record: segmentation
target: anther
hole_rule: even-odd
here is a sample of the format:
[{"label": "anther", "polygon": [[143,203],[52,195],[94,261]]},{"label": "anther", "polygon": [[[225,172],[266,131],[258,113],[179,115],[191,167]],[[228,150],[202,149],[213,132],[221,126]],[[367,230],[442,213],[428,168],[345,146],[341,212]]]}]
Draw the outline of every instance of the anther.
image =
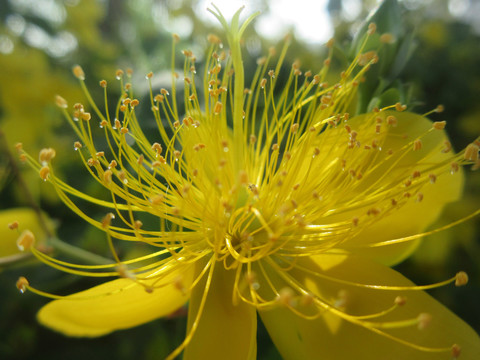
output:
[{"label": "anther", "polygon": [[459,164],[455,162],[452,162],[450,165],[450,170],[451,174],[453,174],[457,172],[458,172],[459,168]]},{"label": "anther", "polygon": [[91,118],[91,114],[87,112],[83,112],[81,115],[82,120],[87,121],[89,121]]},{"label": "anther", "polygon": [[60,108],[66,109],[68,106],[68,104],[66,100],[62,97],[58,95],[55,96],[55,101],[56,105]]},{"label": "anther", "polygon": [[387,124],[393,127],[397,126],[397,124],[398,122],[396,117],[391,115],[386,118],[386,120]]},{"label": "anther", "polygon": [[35,237],[33,233],[29,230],[24,230],[18,238],[16,242],[17,246],[20,251],[28,251],[35,243]]},{"label": "anther", "polygon": [[353,219],[352,217],[352,222],[353,226],[356,226],[354,227],[358,226],[359,220],[359,218],[358,217],[354,217]]},{"label": "anther", "polygon": [[48,179],[50,172],[50,170],[48,166],[44,166],[39,170],[39,174],[41,178],[45,181]]},{"label": "anther", "polygon": [[16,150],[18,151],[22,151],[23,147],[23,144],[19,142],[20,143],[16,143],[15,146]]},{"label": "anther", "polygon": [[293,123],[295,124],[292,124],[290,129],[291,133],[295,134],[297,131],[299,127],[299,124],[297,123]]},{"label": "anther", "polygon": [[422,147],[422,141],[420,139],[416,139],[413,144],[413,151],[417,151],[421,149]]},{"label": "anther", "polygon": [[101,80],[99,83],[99,84],[102,88],[106,88],[107,86],[107,81],[105,80]]},{"label": "anther", "polygon": [[436,182],[437,176],[434,174],[429,174],[430,183],[433,184]]},{"label": "anther", "polygon": [[419,193],[421,192],[417,193],[417,197],[416,202],[420,202],[422,201],[424,197],[423,193]]},{"label": "anther", "polygon": [[56,156],[56,152],[55,151],[53,148],[43,148],[39,153],[39,161],[42,165],[46,165]]},{"label": "anther", "polygon": [[277,296],[277,300],[281,305],[288,306],[293,306],[294,304],[294,293],[292,289],[288,287],[285,287],[280,290],[278,295]]},{"label": "anther", "polygon": [[221,113],[222,109],[223,106],[221,102],[217,101],[214,107],[214,113],[215,115],[219,115]]},{"label": "anther", "polygon": [[116,79],[119,80],[121,79],[124,73],[124,71],[120,69],[117,69],[115,73]]},{"label": "anther", "polygon": [[278,151],[279,149],[279,145],[276,143],[272,145],[271,150],[274,151]]},{"label": "anther", "polygon": [[143,225],[143,223],[139,220],[135,220],[133,224],[133,227],[137,230],[139,230]]},{"label": "anther", "polygon": [[463,286],[467,284],[469,279],[467,273],[463,271],[459,272],[458,272],[455,277],[455,286],[460,287],[458,286]]},{"label": "anther", "polygon": [[27,288],[29,285],[29,284],[28,280],[24,277],[22,276],[21,278],[20,276],[16,283],[16,286],[17,288],[22,294],[26,292]]},{"label": "anther", "polygon": [[74,76],[78,78],[80,80],[85,80],[85,74],[81,66],[79,65],[77,65],[72,68]]},{"label": "anther", "polygon": [[267,82],[267,79],[265,78],[263,78],[260,83],[260,87],[263,89],[265,86]]},{"label": "anther", "polygon": [[396,103],[395,106],[396,111],[401,112],[406,110],[407,108],[407,106],[405,105],[400,104],[402,103]]},{"label": "anther", "polygon": [[213,44],[220,45],[221,43],[221,39],[217,36],[213,34],[208,34],[207,39],[207,41]]},{"label": "anther", "polygon": [[461,352],[461,347],[459,345],[455,344],[453,344],[451,350],[451,352],[453,360],[455,360],[460,356]]},{"label": "anther", "polygon": [[444,147],[441,152],[443,153],[447,153],[451,151],[452,150],[452,146],[450,142],[451,141],[445,140],[444,143]]},{"label": "anther", "polygon": [[385,44],[392,44],[396,42],[396,39],[394,35],[390,33],[385,33],[380,36],[380,41]]},{"label": "anther", "polygon": [[440,121],[438,122],[434,122],[432,125],[433,128],[437,130],[442,130],[444,129],[446,125],[446,121]]},{"label": "anther", "polygon": [[103,229],[107,229],[110,226],[111,222],[115,217],[115,215],[114,214],[110,212],[105,215],[101,222],[102,226]]},{"label": "anther", "polygon": [[419,330],[423,330],[427,328],[430,324],[432,320],[432,316],[430,314],[426,313],[420,313],[417,319],[418,320],[418,324],[417,326]]},{"label": "anther", "polygon": [[470,144],[466,147],[464,155],[464,159],[467,160],[476,162],[479,158],[479,149],[480,149],[478,145],[471,143],[473,144]]},{"label": "anther", "polygon": [[394,304],[398,306],[402,306],[406,304],[407,300],[406,297],[402,296],[397,296],[394,301]]},{"label": "anther", "polygon": [[367,34],[369,35],[373,35],[376,31],[377,27],[375,23],[370,23],[368,26]]},{"label": "anther", "polygon": [[110,170],[106,170],[103,175],[103,179],[106,184],[110,184],[112,181],[112,171]]},{"label": "anther", "polygon": [[442,105],[440,104],[436,107],[435,112],[440,113],[442,113],[445,109],[446,108]]},{"label": "anther", "polygon": [[360,66],[364,66],[371,62],[374,63],[375,63],[378,61],[378,57],[376,52],[374,51],[369,51],[365,53],[359,55],[358,61],[358,65]]},{"label": "anther", "polygon": [[14,222],[8,224],[8,228],[11,230],[15,230],[18,229],[19,225],[19,222],[18,221],[14,221]]}]

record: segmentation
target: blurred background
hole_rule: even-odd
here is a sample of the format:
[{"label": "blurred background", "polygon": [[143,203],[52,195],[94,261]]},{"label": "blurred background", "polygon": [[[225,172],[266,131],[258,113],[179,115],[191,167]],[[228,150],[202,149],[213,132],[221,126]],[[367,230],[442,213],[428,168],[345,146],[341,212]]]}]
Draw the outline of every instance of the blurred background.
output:
[{"label": "blurred background", "polygon": [[[20,295],[14,284],[20,275],[25,275],[38,287],[57,294],[68,294],[93,285],[93,281],[62,274],[17,252],[15,242],[17,236],[5,225],[17,218],[35,229],[41,243],[53,232],[62,240],[99,254],[108,253],[104,234],[91,229],[61,203],[51,187],[18,161],[14,145],[21,141],[28,153],[35,154],[44,146],[57,149],[56,171],[71,184],[96,196],[101,196],[101,190],[72,158],[74,135],[54,104],[54,94],[60,94],[71,103],[85,102],[77,80],[71,73],[72,66],[80,63],[87,75],[86,81],[95,99],[102,99],[103,91],[97,83],[103,78],[115,85],[115,69],[134,68],[132,80],[139,96],[146,95],[145,73],[154,71],[156,88],[170,86],[171,33],[177,33],[181,39],[177,49],[192,49],[201,65],[208,33],[222,34],[213,16],[205,10],[211,1],[174,0],[0,0],[0,359],[133,359],[159,359],[171,352],[184,336],[186,319],[182,314],[93,340],[66,338],[36,324],[35,313],[48,300],[33,294]],[[406,32],[415,34],[415,50],[398,78],[405,87],[410,107],[421,113],[434,109],[439,103],[445,106],[444,113],[431,115],[434,121],[448,120],[448,130],[454,147],[460,150],[480,134],[480,0],[403,0],[400,4]],[[245,34],[245,73],[253,73],[256,59],[267,53],[269,47],[281,43],[285,34],[292,33],[293,41],[287,59],[289,63],[300,58],[303,69],[319,70],[325,57],[325,42],[332,37],[347,48],[357,30],[378,1],[342,0],[307,1],[218,0],[214,3],[229,17],[242,5],[246,5],[245,13],[262,12]],[[480,220],[476,219],[426,239],[415,255],[396,268],[418,284],[438,282],[461,270],[467,271],[472,281],[464,288],[449,286],[434,290],[430,293],[480,332]],[[432,228],[447,224],[480,208],[480,172],[473,173],[466,168],[467,178],[464,201],[447,207],[444,215]],[[276,359],[280,358],[264,329],[259,329],[258,359]],[[48,227],[41,227],[34,209],[41,207]],[[121,91],[109,85],[110,99],[116,99]],[[180,69],[182,57],[177,55]]]}]

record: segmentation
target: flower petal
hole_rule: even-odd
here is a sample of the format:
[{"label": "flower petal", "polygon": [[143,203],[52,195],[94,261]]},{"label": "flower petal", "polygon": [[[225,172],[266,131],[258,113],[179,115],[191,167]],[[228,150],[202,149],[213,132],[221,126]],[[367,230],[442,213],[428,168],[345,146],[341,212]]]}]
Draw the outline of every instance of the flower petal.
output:
[{"label": "flower petal", "polygon": [[[308,320],[294,314],[285,308],[277,308],[270,311],[261,311],[260,315],[272,339],[285,359],[376,359],[450,359],[451,355],[447,352],[443,353],[423,351],[404,345],[340,318],[328,310],[315,320]],[[462,351],[461,360],[480,359],[480,340],[477,334],[463,321],[423,291],[392,291],[361,288],[337,283],[314,276],[298,269],[294,269],[289,274],[306,288],[317,296],[332,303],[340,290],[347,294],[346,313],[360,315],[375,313],[391,307],[397,295],[404,295],[408,298],[406,304],[381,317],[367,320],[374,322],[387,322],[414,319],[421,313],[427,312],[432,315],[431,324],[426,328],[420,331],[415,325],[384,330],[388,334],[412,343],[431,348],[448,348],[455,343],[461,346]],[[411,282],[392,269],[363,258],[343,255],[322,255],[299,263],[313,271],[339,279],[368,284],[391,284],[401,286],[410,286]]]},{"label": "flower petal", "polygon": [[[160,284],[167,283],[164,287],[157,288],[149,294],[143,286],[136,283],[129,279],[117,279],[78,293],[68,296],[63,299],[50,302],[41,309],[37,316],[39,321],[44,325],[69,336],[80,336],[92,337],[104,335],[116,330],[133,327],[170,314],[183,305],[188,299],[188,295],[181,292],[175,285],[175,279],[181,276],[183,286],[188,287],[193,278],[193,266],[180,266],[160,280]],[[152,280],[144,282],[152,285]]]},{"label": "flower petal", "polygon": [[[184,353],[184,360],[199,359],[222,360],[227,359],[237,360],[256,359],[256,330],[257,324],[255,308],[239,300],[238,304],[233,305],[232,298],[235,275],[235,270],[225,270],[222,264],[217,264],[213,273],[204,309],[201,315],[198,327]],[[194,288],[189,306],[188,329],[192,328],[194,322],[205,291],[205,279]]]}]

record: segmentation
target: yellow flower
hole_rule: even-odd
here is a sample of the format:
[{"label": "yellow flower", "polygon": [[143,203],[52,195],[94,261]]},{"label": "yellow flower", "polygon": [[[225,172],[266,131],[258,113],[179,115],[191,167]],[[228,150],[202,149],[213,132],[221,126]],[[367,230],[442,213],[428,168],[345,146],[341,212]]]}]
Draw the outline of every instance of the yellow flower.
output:
[{"label": "yellow flower", "polygon": [[[163,89],[156,95],[151,85],[152,74],[147,75],[151,90],[150,104],[141,104],[121,71],[117,72],[124,94],[117,104],[115,114],[101,113],[84,84],[85,75],[80,67],[74,68],[94,112],[90,115],[80,103],[71,110],[61,97],[56,99],[79,138],[74,147],[90,175],[106,188],[111,200],[98,199],[77,190],[56,177],[51,162],[56,152],[44,148],[39,161],[25,153],[21,155],[52,184],[65,204],[91,225],[105,232],[114,260],[110,264],[78,265],[57,260],[29,246],[34,255],[50,266],[78,275],[120,278],[67,297],[49,295],[30,286],[25,278],[19,279],[18,286],[56,299],[41,309],[37,318],[45,325],[70,336],[98,336],[167,316],[189,302],[186,340],[168,357],[173,359],[183,351],[184,359],[252,359],[256,357],[257,311],[283,357],[290,359],[448,359],[462,351],[462,359],[480,358],[480,341],[475,331],[422,290],[453,283],[464,285],[468,279],[463,271],[447,281],[418,287],[389,267],[411,254],[422,236],[442,230],[422,231],[438,217],[444,205],[459,198],[463,183],[461,166],[478,160],[478,140],[457,155],[452,152],[441,122],[433,123],[425,117],[408,112],[400,103],[354,116],[346,112],[355,110],[356,89],[367,71],[381,58],[361,51],[333,85],[325,82],[332,52],[316,76],[294,64],[286,80],[278,81],[288,43],[281,51],[276,65],[272,66],[273,51],[260,62],[248,90],[245,86],[240,39],[251,18],[239,25],[239,10],[229,25],[217,9],[212,12],[224,26],[230,48],[227,56],[217,36],[211,36],[203,82],[199,83],[193,52],[184,51],[184,102],[181,108],[176,100],[175,73],[170,91]],[[149,254],[125,261],[115,252],[115,242],[141,243],[152,249]],[[144,133],[136,109],[142,105],[151,107],[159,132]],[[84,212],[76,198],[107,209],[104,219],[93,218]],[[105,106],[108,110],[106,81],[99,83],[105,90]],[[92,124],[98,120],[101,130]],[[369,37],[376,30],[370,26]],[[156,221],[140,221],[149,217]]]}]

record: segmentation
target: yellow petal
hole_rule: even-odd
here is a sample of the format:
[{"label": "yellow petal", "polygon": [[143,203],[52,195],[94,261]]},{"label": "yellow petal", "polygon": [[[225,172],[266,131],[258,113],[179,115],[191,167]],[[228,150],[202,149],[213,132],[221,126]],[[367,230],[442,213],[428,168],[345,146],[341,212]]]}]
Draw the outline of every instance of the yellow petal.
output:
[{"label": "yellow petal", "polygon": [[[247,360],[256,358],[256,312],[255,308],[241,301],[235,306],[232,302],[232,295],[235,276],[235,270],[225,270],[222,264],[217,264],[214,271],[204,310],[201,315],[199,325],[190,343],[187,347],[184,354],[184,360],[200,359],[219,360]],[[189,307],[188,324],[188,329],[191,329],[204,294],[205,281],[201,281],[194,289]]]},{"label": "yellow petal", "polygon": [[[188,296],[175,286],[175,280],[181,276],[182,286],[189,287],[193,277],[193,267],[180,266],[162,279],[158,284],[169,283],[168,285],[156,289],[150,293],[142,286],[129,279],[118,279],[69,296],[63,299],[50,302],[41,309],[37,316],[39,321],[44,325],[69,336],[80,336],[92,337],[104,335],[116,330],[124,329],[136,326],[170,314],[179,308],[188,300]],[[153,286],[152,280],[144,282]]]},{"label": "yellow petal", "polygon": [[[270,311],[261,311],[260,315],[274,342],[285,359],[320,359],[324,360],[349,359],[364,360],[387,359],[451,359],[449,352],[439,353],[417,350],[389,339],[360,326],[350,323],[327,311],[315,320],[307,320],[296,315],[285,308],[277,308]],[[432,315],[432,321],[427,328],[420,330],[414,325],[384,331],[403,340],[427,347],[448,348],[455,343],[461,347],[461,359],[469,360],[480,359],[480,338],[468,325],[442,305],[423,291],[391,291],[361,288],[340,284],[309,275],[295,268],[290,274],[311,291],[323,299],[333,303],[341,290],[346,296],[346,312],[350,314],[363,315],[374,313],[387,309],[393,304],[396,296],[404,295],[408,298],[405,305],[380,318],[369,320],[381,322],[414,319],[421,313],[428,313]],[[311,260],[300,261],[300,265],[336,278],[367,284],[389,284],[407,286],[413,284],[394,270],[366,259],[341,255],[323,255]]]}]

